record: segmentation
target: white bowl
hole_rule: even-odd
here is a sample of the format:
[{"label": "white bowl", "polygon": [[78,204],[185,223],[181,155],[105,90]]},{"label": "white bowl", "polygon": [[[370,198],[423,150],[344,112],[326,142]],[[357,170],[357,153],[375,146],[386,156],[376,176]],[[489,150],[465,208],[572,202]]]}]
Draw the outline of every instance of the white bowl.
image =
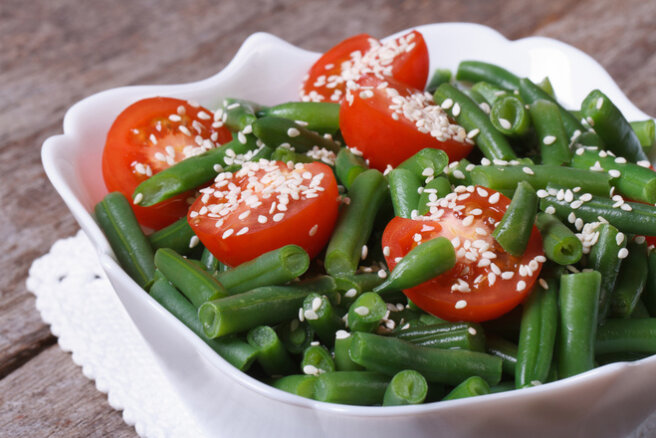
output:
[{"label": "white bowl", "polygon": [[[264,104],[273,104],[296,99],[301,78],[319,54],[299,49],[269,34],[257,33],[246,40],[230,64],[221,72],[205,80],[181,85],[125,87],[98,93],[75,104],[64,117],[64,134],[48,138],[43,145],[42,158],[47,175],[97,249],[103,266],[125,308],[198,423],[211,436],[240,437],[335,437],[462,436],[624,436],[637,427],[656,407],[656,355],[636,362],[611,364],[571,378],[533,388],[467,399],[405,407],[356,407],[317,402],[279,391],[233,368],[149,296],[118,266],[106,239],[90,215],[93,207],[106,193],[101,172],[101,154],[107,132],[114,118],[128,105],[140,99],[158,95],[194,100],[210,108],[216,108],[221,99],[229,96],[255,100]],[[476,59],[496,63],[518,74],[536,80],[549,76],[561,102],[575,108],[592,88],[601,88],[631,121],[649,118],[631,103],[599,64],[582,52],[559,41],[540,37],[509,41],[495,31],[480,25],[457,23],[446,23],[417,27],[426,40],[430,53],[430,71],[437,67],[455,68],[462,59]]]}]

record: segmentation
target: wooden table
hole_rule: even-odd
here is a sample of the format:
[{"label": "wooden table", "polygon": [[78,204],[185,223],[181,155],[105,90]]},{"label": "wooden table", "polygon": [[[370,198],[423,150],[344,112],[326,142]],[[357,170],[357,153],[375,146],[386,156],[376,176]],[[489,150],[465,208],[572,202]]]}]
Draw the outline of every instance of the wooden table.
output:
[{"label": "wooden table", "polygon": [[2,0],[0,8],[0,192],[0,436],[99,436],[132,437],[137,435],[73,363],[69,355],[61,351],[34,306],[34,299],[24,286],[31,260],[46,252],[57,239],[71,235],[79,228],[49,183],[41,167],[40,150],[44,138],[61,132],[64,111],[80,98],[105,89],[130,84],[187,82],[207,77],[224,67],[247,36],[256,31],[268,31],[304,48],[322,51],[346,37],[363,31],[380,37],[414,25],[443,21],[472,21],[494,27],[511,40],[535,34],[557,38],[584,50],[603,64],[633,102],[649,114],[656,114],[656,2],[643,0],[552,0],[547,2],[472,0],[412,1],[338,1],[327,7],[328,2],[297,0],[237,1],[124,0],[108,2]]}]

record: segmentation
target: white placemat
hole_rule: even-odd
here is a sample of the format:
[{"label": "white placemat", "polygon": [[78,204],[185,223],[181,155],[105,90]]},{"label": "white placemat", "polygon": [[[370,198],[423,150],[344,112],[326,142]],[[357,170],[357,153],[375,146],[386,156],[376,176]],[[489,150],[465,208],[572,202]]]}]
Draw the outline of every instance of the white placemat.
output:
[{"label": "white placemat", "polygon": [[36,295],[36,306],[45,322],[49,325],[61,348],[67,352],[71,352],[73,361],[82,368],[83,375],[94,381],[98,390],[107,394],[108,402],[114,409],[121,410],[124,421],[135,428],[138,435],[149,438],[178,437],[202,438],[202,433],[164,376],[150,350],[124,310],[103,272],[94,248],[81,230],[75,236],[57,241],[47,254],[35,260],[30,269],[26,287]]}]

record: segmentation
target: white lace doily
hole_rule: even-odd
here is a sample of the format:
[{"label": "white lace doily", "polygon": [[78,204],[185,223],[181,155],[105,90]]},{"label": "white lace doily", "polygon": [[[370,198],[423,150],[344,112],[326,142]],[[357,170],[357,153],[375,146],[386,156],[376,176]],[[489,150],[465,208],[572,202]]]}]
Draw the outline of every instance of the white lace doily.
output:
[{"label": "white lace doily", "polygon": [[82,368],[83,375],[94,381],[98,390],[107,394],[108,402],[114,409],[121,410],[125,423],[134,426],[138,435],[149,438],[172,437],[203,437],[202,433],[164,376],[152,354],[117,298],[98,261],[95,249],[81,230],[76,236],[56,241],[49,253],[34,261],[30,269],[26,287],[36,295],[36,306],[45,322],[49,325],[63,351],[71,352],[73,361]]}]

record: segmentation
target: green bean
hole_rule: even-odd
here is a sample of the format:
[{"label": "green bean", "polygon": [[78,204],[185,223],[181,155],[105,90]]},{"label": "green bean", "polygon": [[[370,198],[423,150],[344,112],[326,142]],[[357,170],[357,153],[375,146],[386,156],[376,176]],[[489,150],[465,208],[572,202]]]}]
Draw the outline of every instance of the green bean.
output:
[{"label": "green bean", "polygon": [[301,354],[310,344],[313,340],[314,336],[314,331],[307,323],[302,323],[297,319],[293,319],[282,324],[277,328],[277,332],[283,344],[288,351],[293,354]]},{"label": "green bean", "polygon": [[271,386],[286,392],[301,396],[307,398],[313,398],[314,396],[317,377],[312,375],[288,375],[290,376],[285,376],[272,381]]},{"label": "green bean", "polygon": [[305,374],[314,374],[312,375],[335,371],[335,364],[329,351],[324,347],[320,345],[310,345],[305,350],[300,363],[301,369]]},{"label": "green bean", "polygon": [[503,392],[511,391],[516,389],[514,381],[503,381],[499,383],[500,384],[490,386],[489,393],[491,394]]},{"label": "green bean", "polygon": [[517,158],[511,147],[503,135],[495,129],[490,120],[488,115],[480,109],[478,105],[457,89],[449,84],[443,84],[439,86],[434,95],[435,102],[443,107],[446,107],[450,114],[468,133],[478,129],[478,133],[474,138],[476,144],[484,155],[491,160],[496,159],[509,160]]},{"label": "green bean", "polygon": [[656,354],[656,318],[645,318],[643,319],[608,319],[605,324],[599,327],[595,343],[595,354],[600,355],[614,353],[639,353]]},{"label": "green bean", "polygon": [[385,315],[387,307],[384,301],[377,293],[371,292],[365,292],[354,301],[349,308],[348,313],[348,326],[351,330],[356,331],[371,332],[375,331]]},{"label": "green bean", "polygon": [[572,160],[572,166],[577,168],[588,169],[595,169],[598,171],[606,171],[612,176],[611,183],[620,194],[633,200],[645,202],[651,204],[656,203],[656,172],[648,168],[640,166],[636,164],[627,162],[625,158],[612,156],[605,151],[594,148],[579,148],[574,156]]},{"label": "green bean", "polygon": [[363,245],[369,240],[376,216],[388,193],[387,182],[381,173],[373,168],[362,173],[355,179],[351,188],[348,193],[351,202],[341,209],[336,226],[327,247],[324,265],[327,272],[332,276],[355,274],[361,254]]},{"label": "green bean", "polygon": [[507,70],[499,66],[483,62],[466,60],[468,61],[461,61],[458,67],[455,79],[468,81],[474,83],[484,81],[507,90],[514,90],[519,88],[519,78],[515,75]]},{"label": "green bean", "polygon": [[449,161],[448,155],[443,150],[432,148],[424,148],[419,151],[407,159],[397,166],[397,169],[405,169],[412,172],[418,179],[423,180],[428,177],[433,177],[438,175],[443,172]]},{"label": "green bean", "polygon": [[437,87],[443,83],[447,83],[451,82],[452,74],[451,70],[438,68],[434,72],[426,88],[426,91],[432,94],[437,88]]},{"label": "green bean", "polygon": [[[601,217],[622,232],[641,235],[653,234],[656,227],[656,207],[644,204],[631,202],[621,202],[597,196],[592,196],[589,201],[583,202],[576,193],[570,203],[565,199],[559,199],[555,196],[549,195],[540,200],[540,209],[544,211],[552,207],[556,216],[563,221],[570,217],[580,218],[584,223],[597,222]],[[628,210],[619,207],[624,204]],[[577,208],[572,208],[573,204]]]},{"label": "green bean", "polygon": [[369,168],[362,157],[355,155],[349,148],[342,148],[336,156],[335,165],[335,172],[340,183],[348,190],[357,176]]},{"label": "green bean", "polygon": [[550,214],[540,212],[537,214],[536,225],[541,234],[542,238],[544,252],[547,258],[561,265],[568,265],[577,263],[581,259],[583,252],[581,242],[575,234],[556,217]]},{"label": "green bean", "polygon": [[646,119],[648,120],[630,122],[631,127],[636,135],[642,147],[647,155],[656,141],[656,122],[652,119]]},{"label": "green bean", "polygon": [[395,216],[407,218],[412,218],[412,211],[416,211],[419,201],[420,195],[417,190],[422,186],[422,182],[412,171],[401,168],[396,168],[388,174],[389,189],[394,210]]},{"label": "green bean", "polygon": [[304,127],[309,130],[321,133],[327,133],[334,134],[339,128],[339,115],[340,105],[335,103],[325,102],[287,102],[263,109],[257,112],[258,117],[272,116],[284,118],[298,122],[303,122]]},{"label": "green bean", "polygon": [[538,165],[510,165],[506,166],[477,166],[471,171],[472,183],[488,187],[498,191],[505,190],[514,190],[520,181],[527,181],[535,190],[544,189],[549,184],[557,181],[559,185],[569,187],[581,187],[581,191],[601,196],[607,196],[610,190],[610,179],[608,175],[597,172],[560,166]]},{"label": "green bean", "polygon": [[319,375],[316,381],[314,399],[323,402],[336,403],[352,405],[372,405],[381,404],[383,400],[385,391],[390,380],[388,376],[376,372],[366,371],[337,371]]},{"label": "green bean", "polygon": [[325,345],[331,346],[334,341],[336,331],[344,328],[344,322],[337,313],[329,300],[325,295],[321,295],[317,293],[311,293],[303,300],[302,310],[303,316],[307,323],[312,327],[319,338]]},{"label": "green bean", "polygon": [[222,114],[221,114],[224,125],[233,132],[242,130],[256,121],[257,119],[255,112],[259,110],[259,105],[246,100],[231,98],[223,99]]},{"label": "green bean", "polygon": [[426,398],[428,391],[428,385],[425,378],[421,374],[414,370],[403,370],[393,376],[386,389],[383,401],[383,406],[394,406],[418,404],[423,403]]},{"label": "green bean", "polygon": [[443,176],[438,176],[426,184],[422,192],[419,197],[418,208],[418,215],[427,215],[430,211],[429,202],[433,202],[445,196],[451,192],[451,184],[447,178]]},{"label": "green bean", "polygon": [[298,153],[286,147],[278,147],[272,152],[271,159],[275,161],[281,161],[287,163],[291,162],[294,163],[310,163],[316,160],[304,154]]},{"label": "green bean", "polygon": [[239,139],[234,139],[230,142],[220,147],[215,148],[196,156],[189,157],[154,175],[138,185],[132,195],[133,201],[139,200],[138,204],[142,206],[150,206],[156,204],[172,197],[194,189],[212,180],[222,168],[228,165],[226,161],[231,162],[232,158],[228,155],[228,151],[232,151],[236,155],[244,155],[258,148],[255,139],[251,136],[246,136],[246,142],[242,144]]},{"label": "green bean", "polygon": [[229,337],[218,339],[209,339],[204,333],[197,315],[196,307],[192,304],[165,278],[161,275],[153,284],[149,292],[152,297],[163,307],[179,320],[206,343],[216,352],[228,362],[237,368],[243,371],[248,369],[257,356],[257,350],[238,338]]},{"label": "green bean", "polygon": [[214,273],[215,272],[224,272],[229,268],[221,262],[206,248],[204,248],[201,258],[200,262],[208,272]]},{"label": "green bean", "polygon": [[349,306],[359,296],[364,292],[370,291],[385,280],[376,273],[362,273],[360,274],[342,275],[335,277],[335,280],[338,288],[342,293],[342,305]]},{"label": "green bean", "polygon": [[450,240],[444,237],[438,237],[426,241],[416,246],[407,253],[396,265],[385,281],[374,289],[375,292],[383,292],[391,290],[402,290],[410,288],[429,280],[445,272],[455,266],[456,260],[455,250]]},{"label": "green bean", "polygon": [[464,349],[474,351],[485,352],[485,335],[483,329],[479,324],[466,322],[459,323],[441,323],[412,328],[398,332],[395,336],[416,345],[447,349]]},{"label": "green bean", "polygon": [[545,100],[539,99],[530,104],[529,110],[539,141],[542,164],[553,165],[557,165],[568,164],[571,159],[571,153],[569,147],[570,142],[564,127],[559,106],[551,100]]},{"label": "green bean", "polygon": [[581,105],[581,110],[583,115],[603,141],[608,149],[632,162],[647,161],[647,157],[635,133],[620,111],[607,96],[598,90],[593,90],[586,96]]},{"label": "green bean", "polygon": [[195,235],[188,223],[186,217],[182,217],[171,225],[154,232],[147,237],[154,251],[160,248],[169,248],[174,250],[180,254],[185,255],[189,254],[197,244],[197,240],[191,240]]},{"label": "green bean", "polygon": [[274,149],[265,145],[261,145],[255,152],[250,161],[257,162],[261,159],[263,159],[270,160],[273,154],[274,150]]},{"label": "green bean", "polygon": [[555,98],[555,93],[551,82],[548,76],[545,76],[543,80],[540,82],[536,84],[536,85],[546,93],[553,98]]},{"label": "green bean", "polygon": [[247,340],[250,345],[257,350],[257,358],[258,362],[262,368],[269,376],[284,375],[293,373],[296,368],[296,365],[287,352],[275,331],[270,326],[259,326],[250,330],[247,335]]},{"label": "green bean", "polygon": [[627,245],[628,255],[622,262],[620,268],[614,290],[611,295],[610,312],[610,317],[623,318],[628,318],[633,312],[638,302],[646,284],[648,272],[647,252],[646,243],[640,243],[632,242]]},{"label": "green bean", "polygon": [[349,354],[352,338],[350,333],[344,330],[339,330],[335,333],[334,350],[334,359],[336,370],[341,371],[352,371],[363,370],[364,368],[351,360]]},{"label": "green bean", "polygon": [[254,259],[239,265],[229,270],[217,274],[216,278],[227,290],[230,295],[238,294],[258,287],[283,284],[297,278],[309,268],[310,259],[306,251],[299,246],[290,244],[262,254]]},{"label": "green bean", "polygon": [[643,294],[643,300],[651,316],[656,318],[656,251],[652,248],[649,253],[648,258],[648,275]]},{"label": "green bean", "polygon": [[552,279],[547,280],[548,289],[544,290],[539,284],[523,303],[523,313],[518,348],[515,380],[517,388],[532,386],[546,382],[552,362],[558,324],[558,297],[557,282]]},{"label": "green bean", "polygon": [[471,89],[481,95],[484,99],[490,106],[494,104],[496,100],[500,99],[502,97],[510,95],[507,90],[498,86],[484,81],[474,83]]},{"label": "green bean", "polygon": [[165,277],[175,285],[191,302],[197,308],[206,301],[227,296],[228,293],[219,281],[201,267],[189,260],[184,258],[171,249],[163,248],[156,251],[154,259],[155,264]]},{"label": "green bean", "polygon": [[333,152],[338,153],[340,149],[339,145],[331,139],[322,136],[310,130],[291,120],[284,118],[271,116],[267,116],[259,119],[253,123],[253,132],[255,136],[268,146],[275,148],[288,143],[296,152],[303,153],[310,151],[316,146]]},{"label": "green bean", "polygon": [[558,376],[563,379],[589,370],[594,367],[594,347],[597,325],[597,320],[601,275],[596,270],[561,276],[559,300],[560,308],[559,335],[557,346],[558,368]]},{"label": "green bean", "polygon": [[610,308],[611,298],[611,294],[614,289],[622,259],[618,257],[619,253],[627,244],[625,235],[617,230],[614,226],[606,223],[602,223],[597,226],[595,232],[599,232],[596,244],[591,248],[588,260],[588,266],[594,270],[600,272],[602,279],[600,289],[598,323],[603,324]]},{"label": "green bean", "polygon": [[443,400],[452,400],[483,395],[490,393],[490,387],[487,381],[478,376],[473,376],[468,378],[453,389]]},{"label": "green bean", "polygon": [[447,176],[450,183],[455,186],[462,185],[472,185],[471,172],[475,165],[471,163],[466,159],[462,159],[455,162],[450,163],[445,172]]},{"label": "green bean", "polygon": [[208,337],[215,338],[228,334],[241,332],[260,325],[273,325],[293,318],[298,314],[298,310],[304,299],[312,291],[296,285],[294,286],[271,286],[261,287],[242,293],[218,299],[207,301],[199,307],[199,318]]},{"label": "green bean", "polygon": [[501,246],[504,250],[510,254],[518,257],[524,254],[533,229],[533,225],[537,210],[538,199],[535,191],[531,185],[524,181],[519,181],[511,202],[507,208],[503,217],[494,230],[492,236]]},{"label": "green bean", "polygon": [[[502,359],[502,367],[503,373],[514,378],[516,373],[516,369],[518,350],[518,346],[515,344],[497,335],[492,335],[490,334],[486,336],[486,352],[491,355],[498,357]],[[513,389],[515,388],[513,379]]]},{"label": "green bean", "polygon": [[119,192],[108,193],[95,207],[94,211],[96,220],[103,231],[120,265],[133,280],[143,288],[147,287],[152,280],[155,270],[153,262],[153,250],[148,239],[144,234],[127,199]]},{"label": "green bean", "polygon": [[448,350],[436,348],[417,346],[393,337],[387,337],[361,332],[352,333],[352,343],[349,351],[351,359],[371,371],[378,371],[389,375],[393,375],[405,369],[413,369],[421,373],[428,381],[456,385],[472,375],[479,375],[491,384],[500,382],[502,362],[499,358],[483,353],[464,350]]},{"label": "green bean", "polygon": [[524,136],[528,133],[531,126],[531,117],[525,107],[523,102],[515,96],[510,95],[501,97],[493,102],[490,113],[491,122],[496,129],[503,134],[510,137],[520,137]]}]

